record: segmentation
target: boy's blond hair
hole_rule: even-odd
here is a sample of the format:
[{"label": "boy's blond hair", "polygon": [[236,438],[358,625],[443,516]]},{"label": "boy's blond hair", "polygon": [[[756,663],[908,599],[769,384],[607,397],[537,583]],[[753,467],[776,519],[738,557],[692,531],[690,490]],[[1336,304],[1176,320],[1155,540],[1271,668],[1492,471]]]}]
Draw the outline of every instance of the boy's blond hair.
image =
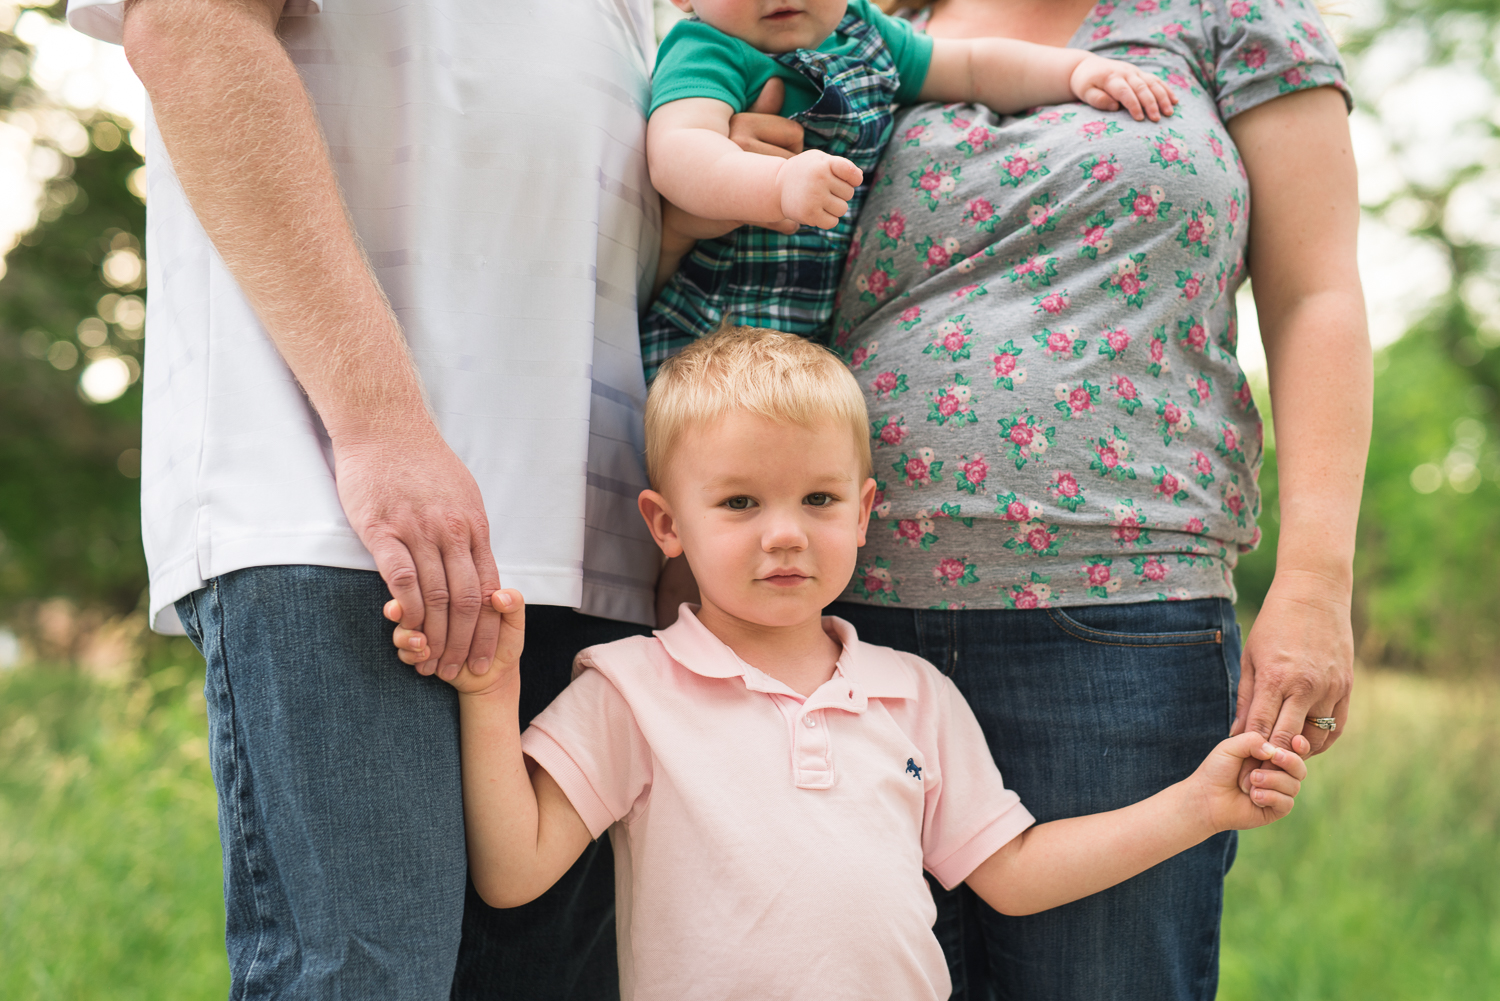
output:
[{"label": "boy's blond hair", "polygon": [[852,373],[834,353],[801,337],[769,329],[728,325],[693,343],[662,365],[651,387],[645,412],[646,460],[649,481],[659,490],[669,457],[685,433],[692,428],[705,426],[734,411],[749,412],[779,423],[818,429],[830,424],[845,427],[855,440],[863,478],[872,471],[867,412],[862,391]]}]

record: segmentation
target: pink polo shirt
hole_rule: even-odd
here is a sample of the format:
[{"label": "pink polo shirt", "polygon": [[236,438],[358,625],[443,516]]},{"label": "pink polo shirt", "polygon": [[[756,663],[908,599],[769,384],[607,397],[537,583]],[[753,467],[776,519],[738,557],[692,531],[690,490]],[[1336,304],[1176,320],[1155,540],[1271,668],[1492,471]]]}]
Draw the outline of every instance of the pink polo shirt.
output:
[{"label": "pink polo shirt", "polygon": [[951,682],[921,658],[860,642],[848,622],[825,617],[824,628],[844,646],[833,677],[806,699],[740,659],[684,608],[670,629],[583,650],[575,664],[575,680],[523,733],[522,748],[559,783],[595,838],[610,828],[616,863],[619,962],[623,1001],[713,1001],[717,999],[944,999],[951,990],[945,959],[932,930],[935,908],[922,869],[950,888],[1034,821],[1014,792],[1006,789],[971,710]]}]

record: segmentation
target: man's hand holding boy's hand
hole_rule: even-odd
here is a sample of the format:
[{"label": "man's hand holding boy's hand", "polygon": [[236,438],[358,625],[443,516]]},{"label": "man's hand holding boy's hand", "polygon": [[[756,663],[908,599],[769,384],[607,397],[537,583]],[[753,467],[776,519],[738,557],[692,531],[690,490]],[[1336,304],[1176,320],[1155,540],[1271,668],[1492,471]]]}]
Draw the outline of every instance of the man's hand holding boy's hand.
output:
[{"label": "man's hand holding boy's hand", "polygon": [[779,169],[776,179],[781,209],[787,220],[831,230],[848,211],[848,204],[863,177],[862,170],[847,158],[832,156],[820,150],[807,150],[786,160]]},{"label": "man's hand holding boy's hand", "polygon": [[1172,114],[1176,99],[1172,91],[1162,82],[1144,73],[1132,63],[1107,59],[1090,54],[1077,65],[1070,78],[1071,91],[1078,99],[1099,110],[1114,111],[1123,107],[1137,122],[1147,117],[1154,122]]},{"label": "man's hand holding boy's hand", "polygon": [[[1299,734],[1293,741],[1293,752],[1272,745],[1259,733],[1244,733],[1222,741],[1184,784],[1201,803],[1202,816],[1213,832],[1250,829],[1271,823],[1284,817],[1291,812],[1302,781],[1307,775],[1306,763],[1301,756],[1310,753],[1310,744]],[[1249,758],[1275,766],[1250,771],[1250,793],[1242,791],[1239,784],[1242,766]]]},{"label": "man's hand holding boy's hand", "polygon": [[[491,603],[501,617],[498,644],[487,671],[481,675],[473,674],[466,662],[458,675],[448,681],[463,695],[483,695],[515,682],[519,666],[519,660],[524,644],[525,615],[523,596],[516,589],[501,589],[492,593]],[[426,635],[414,630],[398,626],[393,633],[393,642],[403,663],[415,666],[430,658]],[[400,622],[403,609],[394,597],[384,605],[383,613],[388,620]]]}]

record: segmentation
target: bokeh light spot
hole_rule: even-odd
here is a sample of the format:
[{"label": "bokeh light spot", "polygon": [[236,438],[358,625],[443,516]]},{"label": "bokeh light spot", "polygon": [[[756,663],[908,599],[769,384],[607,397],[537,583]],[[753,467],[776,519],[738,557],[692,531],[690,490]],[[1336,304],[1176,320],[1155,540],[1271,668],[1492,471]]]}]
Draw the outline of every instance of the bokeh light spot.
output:
[{"label": "bokeh light spot", "polygon": [[95,360],[87,366],[80,377],[79,390],[81,394],[87,401],[97,404],[106,403],[116,399],[124,393],[132,381],[130,368],[123,360],[117,357]]},{"label": "bokeh light spot", "polygon": [[1411,474],[1411,485],[1420,494],[1431,494],[1441,487],[1444,479],[1443,472],[1437,465],[1430,463],[1425,463],[1416,467]]}]

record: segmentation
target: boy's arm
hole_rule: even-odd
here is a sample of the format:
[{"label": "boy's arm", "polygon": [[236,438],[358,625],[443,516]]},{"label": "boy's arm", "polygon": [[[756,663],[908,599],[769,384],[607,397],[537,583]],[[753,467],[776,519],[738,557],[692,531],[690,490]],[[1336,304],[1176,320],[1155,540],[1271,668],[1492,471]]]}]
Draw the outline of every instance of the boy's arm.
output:
[{"label": "boy's arm", "polygon": [[811,149],[787,160],[744,152],[729,137],[730,104],[711,98],[689,98],[664,104],[653,113],[648,124],[647,151],[652,185],[670,202],[696,217],[713,220],[731,220],[782,229],[785,220],[831,229],[846,212],[855,188],[862,180],[862,172],[851,161]]},{"label": "boy's arm", "polygon": [[[1035,913],[1096,893],[1142,872],[1223,830],[1245,829],[1270,823],[1289,813],[1307,768],[1298,755],[1272,746],[1259,734],[1247,733],[1222,741],[1192,776],[1147,799],[1122,809],[1038,825],[1017,836],[976,868],[965,881],[993,908],[1010,916]],[[1249,758],[1272,761],[1281,771],[1271,768],[1252,771],[1252,793],[1243,794],[1237,784],[1242,761]],[[1303,754],[1309,749],[1304,739],[1299,748]]]},{"label": "boy's arm", "polygon": [[923,100],[982,104],[1003,115],[1033,107],[1080,100],[1098,109],[1112,111],[1124,107],[1137,120],[1147,117],[1154,121],[1171,113],[1175,99],[1167,86],[1129,63],[1106,59],[1081,50],[1042,45],[1012,39],[990,38],[967,40],[934,38],[930,65],[919,96]]},{"label": "boy's arm", "polygon": [[[502,617],[500,640],[491,669],[483,676],[473,675],[466,666],[452,683],[459,693],[463,801],[470,876],[481,897],[494,908],[517,907],[540,896],[568,870],[592,839],[589,830],[560,787],[544,769],[528,764],[522,752],[518,720],[520,683],[519,660],[524,634],[524,605],[519,592],[509,589],[495,592],[492,601]],[[424,651],[425,636],[399,627],[393,638],[403,661],[414,664]],[[386,617],[399,620],[400,610],[394,601],[386,605]]]}]

